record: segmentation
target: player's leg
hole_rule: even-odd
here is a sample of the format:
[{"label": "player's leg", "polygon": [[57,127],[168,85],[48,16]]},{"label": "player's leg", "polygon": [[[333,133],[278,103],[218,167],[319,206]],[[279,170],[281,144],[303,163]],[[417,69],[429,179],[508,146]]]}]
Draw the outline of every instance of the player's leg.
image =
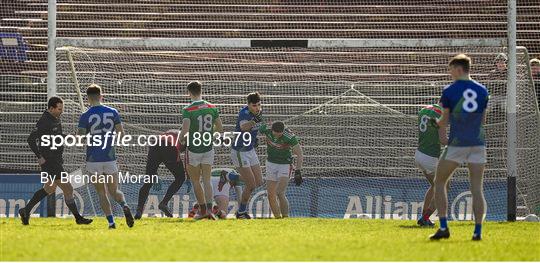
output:
[{"label": "player's leg", "polygon": [[458,149],[460,147],[446,147],[437,166],[436,174],[434,182],[435,188],[435,202],[439,217],[440,223],[440,227],[436,233],[429,238],[436,240],[442,238],[448,238],[450,234],[448,229],[447,220],[447,208],[448,204],[447,187],[448,182],[452,174],[462,161],[463,152]]},{"label": "player's leg", "polygon": [[112,212],[112,208],[110,202],[108,198],[107,191],[104,183],[95,183],[94,186],[97,193],[101,208],[105,215],[107,219],[109,226],[110,229],[116,228],[113,215]]},{"label": "player's leg", "polygon": [[289,202],[286,196],[286,190],[289,183],[289,177],[280,177],[278,178],[278,182],[277,195],[282,218],[286,218],[289,217]]},{"label": "player's leg", "polygon": [[[105,184],[108,192],[114,199],[122,208],[128,227],[133,227],[134,223],[134,219],[129,207],[126,202],[124,194],[119,188],[119,177],[118,175],[116,162],[109,162],[111,166],[108,167],[111,169],[107,174],[111,174],[111,180]],[[115,170],[117,172],[111,172]]]},{"label": "player's leg", "polygon": [[203,187],[201,183],[201,172],[200,165],[196,166],[191,165],[193,164],[188,164],[187,168],[191,181],[194,193],[197,200],[199,212],[203,215],[206,214],[205,196]]},{"label": "player's leg", "polygon": [[213,199],[217,205],[212,208],[213,212],[217,217],[221,219],[225,219],[228,213],[229,199],[229,194],[231,186],[230,183],[226,183],[220,186],[221,181],[220,177],[212,177],[211,179],[213,195],[214,195]]},{"label": "player's leg", "polygon": [[201,165],[201,173],[202,181],[204,192],[205,203],[207,210],[207,216],[211,219],[216,219],[211,210],[212,206],[213,195],[211,179],[211,173],[212,165],[205,163]]},{"label": "player's leg", "polygon": [[217,209],[218,210],[213,213],[219,218],[222,219],[226,219],[228,213],[229,197],[230,196],[222,195],[216,195],[215,197],[214,195],[214,200],[216,203]]},{"label": "player's leg", "polygon": [[278,181],[267,179],[267,193],[268,197],[269,205],[274,216],[277,219],[281,218],[281,210],[279,204],[277,195]]},{"label": "player's leg", "polygon": [[74,199],[73,192],[73,188],[71,184],[69,183],[59,183],[58,186],[62,191],[64,195],[64,200],[66,205],[74,216],[77,224],[88,224],[92,223],[92,221],[94,220],[85,218],[79,214],[79,212]]},{"label": "player's leg", "polygon": [[[152,146],[148,148],[148,152],[145,173],[147,175],[152,175],[157,174],[159,166],[161,162],[158,152],[158,147]],[[135,219],[140,219],[144,211],[144,207],[148,197],[151,188],[153,184],[151,183],[144,183],[139,190],[138,197],[137,212],[136,210]]]},{"label": "player's leg", "polygon": [[262,185],[262,172],[260,167],[258,158],[254,149],[247,152],[243,152],[232,150],[231,155],[233,163],[240,174],[240,178],[245,184],[240,200],[237,214],[237,218],[249,219],[250,217],[247,211],[247,205],[251,197],[252,193],[258,186]]},{"label": "player's leg", "polygon": [[427,226],[431,227],[435,225],[431,222],[430,217],[434,212],[436,208],[435,207],[435,200],[434,198],[435,194],[434,187],[434,183],[435,173],[426,173],[424,170],[423,173],[424,175],[428,181],[430,186],[429,187],[425,194],[423,203],[422,212],[421,218],[417,221],[418,225],[423,226]]},{"label": "player's leg", "polygon": [[179,190],[183,184],[185,180],[185,172],[183,164],[181,161],[176,161],[174,162],[166,162],[165,165],[174,176],[174,180],[169,186],[164,197],[160,203],[158,207],[166,216],[171,217],[173,216],[169,209],[168,204],[172,198]]},{"label": "player's leg", "polygon": [[264,182],[263,183],[262,170],[260,164],[260,162],[255,149],[251,149],[253,150],[247,152],[245,156],[249,161],[249,165],[254,178],[255,184],[255,188],[262,186]]},{"label": "player's leg", "polygon": [[43,187],[36,191],[31,198],[24,208],[19,209],[18,213],[23,225],[28,225],[31,213],[35,206],[40,202],[47,196],[51,194],[55,193],[58,180],[52,181],[52,175],[56,175],[55,179],[58,179],[60,175],[59,171],[56,171],[53,161],[54,160],[50,160],[41,166],[41,170],[49,174],[48,180],[43,185]]},{"label": "player's leg", "polygon": [[107,191],[113,198],[122,208],[128,227],[132,227],[134,224],[134,219],[129,207],[126,202],[124,194],[119,188],[119,179],[118,166],[115,160],[110,162],[104,162],[103,165],[104,174],[108,175],[105,185]]},{"label": "player's leg", "polygon": [[425,194],[423,204],[422,213],[420,217],[416,223],[420,226],[429,226],[431,227],[435,225],[429,219],[435,210],[434,189],[434,184],[435,172],[437,168],[438,158],[433,157],[425,154],[417,150],[415,154],[415,164],[417,168],[421,171],[428,181],[429,187]]},{"label": "player's leg", "polygon": [[240,173],[240,178],[245,184],[239,204],[238,212],[237,213],[237,217],[242,218],[248,218],[247,207],[250,198],[253,191],[256,187],[256,182],[254,176],[250,167],[236,167],[236,170]]},{"label": "player's leg", "polygon": [[486,213],[486,203],[483,191],[483,176],[485,165],[483,164],[476,164],[470,163],[468,166],[470,177],[470,188],[472,196],[473,204],[473,211],[475,223],[475,228],[473,236],[473,240],[481,240],[481,229],[482,223]]},{"label": "player's leg", "polygon": [[470,188],[472,196],[473,204],[473,211],[475,222],[475,228],[473,236],[473,240],[477,241],[482,239],[481,238],[482,223],[486,213],[486,203],[483,190],[483,176],[485,167],[486,159],[485,146],[478,146],[473,148],[468,160],[468,167],[470,179]]},{"label": "player's leg", "polygon": [[202,216],[207,215],[207,210],[203,186],[202,187],[201,180],[201,170],[200,163],[201,165],[202,154],[193,153],[188,150],[186,152],[187,158],[186,156],[187,162],[187,169],[192,185],[195,196],[197,200],[197,203],[199,214],[194,217],[198,219]]}]

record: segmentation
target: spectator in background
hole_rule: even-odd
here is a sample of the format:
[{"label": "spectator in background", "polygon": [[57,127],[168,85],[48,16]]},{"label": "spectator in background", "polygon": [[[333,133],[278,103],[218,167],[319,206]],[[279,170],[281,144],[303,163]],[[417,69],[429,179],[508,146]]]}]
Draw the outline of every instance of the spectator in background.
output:
[{"label": "spectator in background", "polygon": [[536,94],[538,102],[538,105],[540,105],[540,59],[536,58],[530,60],[530,64],[532,76],[535,86]]},{"label": "spectator in background", "polygon": [[506,77],[507,71],[507,61],[508,59],[506,54],[504,53],[498,53],[495,59],[495,67],[489,74],[492,80],[506,80],[507,76]]},{"label": "spectator in background", "polygon": [[489,115],[488,113],[489,123],[500,123],[506,120],[505,112],[506,112],[507,69],[507,61],[508,59],[506,53],[500,53],[495,57],[494,64],[494,69],[491,70],[489,74],[486,82],[490,95],[490,101],[488,110],[490,113]]}]

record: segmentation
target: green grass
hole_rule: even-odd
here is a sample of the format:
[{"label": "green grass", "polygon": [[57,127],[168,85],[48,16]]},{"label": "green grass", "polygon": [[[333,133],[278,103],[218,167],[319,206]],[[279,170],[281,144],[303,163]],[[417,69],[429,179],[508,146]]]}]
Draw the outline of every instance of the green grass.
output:
[{"label": "green grass", "polygon": [[244,220],[198,221],[154,218],[137,221],[133,229],[127,228],[122,218],[117,218],[117,230],[107,230],[106,219],[98,218],[93,224],[85,226],[75,225],[72,219],[32,218],[30,226],[24,226],[16,219],[0,219],[1,234],[0,261],[47,261],[82,260],[99,261],[103,260],[118,261],[208,260],[217,261],[244,260],[259,261],[348,260],[451,260],[455,261],[480,260],[484,261],[503,260],[540,260],[540,224],[523,222],[511,223],[487,222],[484,227],[484,240],[480,242],[469,241],[474,227],[472,222],[450,222],[452,237],[448,240],[432,242],[427,238],[435,229],[416,228],[413,221],[376,220],[298,219],[272,220]]}]

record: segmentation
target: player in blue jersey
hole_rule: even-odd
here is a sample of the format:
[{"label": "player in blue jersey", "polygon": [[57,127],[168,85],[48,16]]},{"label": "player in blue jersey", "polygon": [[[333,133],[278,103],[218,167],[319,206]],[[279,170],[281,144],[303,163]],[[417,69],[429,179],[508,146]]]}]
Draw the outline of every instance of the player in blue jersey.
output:
[{"label": "player in blue jersey", "polygon": [[262,173],[259,160],[255,148],[257,144],[257,135],[259,127],[262,122],[261,98],[259,93],[255,92],[247,95],[247,105],[241,109],[238,115],[235,131],[241,133],[239,137],[234,140],[231,152],[231,158],[233,163],[245,184],[244,190],[241,197],[238,211],[236,215],[238,219],[249,219],[250,217],[246,209],[253,190],[263,184]]},{"label": "player in blue jersey", "polygon": [[471,79],[469,73],[472,59],[461,53],[450,60],[449,67],[449,72],[453,79],[453,83],[444,88],[440,101],[443,108],[443,113],[438,125],[444,131],[450,122],[450,134],[448,139],[445,133],[440,133],[440,143],[447,145],[440,157],[435,178],[435,200],[440,220],[440,227],[435,234],[430,237],[433,241],[443,238],[449,238],[450,232],[447,223],[447,209],[448,203],[446,186],[454,170],[463,163],[467,163],[469,172],[470,185],[473,201],[473,210],[475,221],[475,228],[472,240],[481,240],[481,228],[485,213],[486,206],[483,191],[483,175],[486,162],[486,154],[484,126],[486,118],[486,111],[489,95],[485,86]]},{"label": "player in blue jersey", "polygon": [[[126,203],[124,195],[119,189],[118,166],[116,160],[115,149],[112,143],[114,133],[118,136],[123,136],[124,132],[121,122],[120,115],[116,109],[101,104],[102,96],[102,90],[100,86],[93,84],[87,88],[88,101],[91,107],[80,116],[78,127],[78,134],[83,135],[89,134],[93,137],[92,142],[96,144],[92,146],[87,146],[86,156],[87,166],[87,171],[92,175],[107,179],[104,183],[95,183],[94,185],[99,197],[101,207],[109,223],[109,228],[116,228],[112,212],[111,205],[107,196],[107,192],[114,198],[117,203],[121,205],[125,216],[127,225],[132,228],[134,222],[133,217],[129,208]],[[98,139],[101,143],[97,143]]]}]

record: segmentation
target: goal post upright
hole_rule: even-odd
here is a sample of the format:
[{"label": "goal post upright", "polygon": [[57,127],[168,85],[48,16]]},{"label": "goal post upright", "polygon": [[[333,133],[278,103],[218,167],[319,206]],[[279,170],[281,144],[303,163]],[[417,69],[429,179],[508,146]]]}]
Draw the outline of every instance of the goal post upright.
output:
[{"label": "goal post upright", "polygon": [[508,185],[507,194],[508,192],[507,208],[508,212],[507,219],[509,221],[516,221],[517,200],[516,187],[517,165],[517,112],[516,108],[517,84],[517,59],[516,28],[517,13],[516,0],[508,0],[508,19],[507,29],[508,49],[507,89],[507,165]]},{"label": "goal post upright", "polygon": [[57,60],[56,53],[56,45],[57,47],[56,38],[56,15],[57,17],[56,8],[56,0],[48,0],[48,10],[47,14],[48,22],[48,28],[47,51],[47,97],[49,98],[56,95],[56,64]]},{"label": "goal post upright", "polygon": [[[57,28],[56,19],[57,14],[56,11],[56,0],[48,0],[47,11],[48,26],[47,53],[47,99],[56,96],[57,91],[56,84],[56,79],[57,75],[56,68],[57,64],[56,49],[56,26]],[[47,198],[47,217],[56,217],[56,199],[55,195],[49,195]]]}]

